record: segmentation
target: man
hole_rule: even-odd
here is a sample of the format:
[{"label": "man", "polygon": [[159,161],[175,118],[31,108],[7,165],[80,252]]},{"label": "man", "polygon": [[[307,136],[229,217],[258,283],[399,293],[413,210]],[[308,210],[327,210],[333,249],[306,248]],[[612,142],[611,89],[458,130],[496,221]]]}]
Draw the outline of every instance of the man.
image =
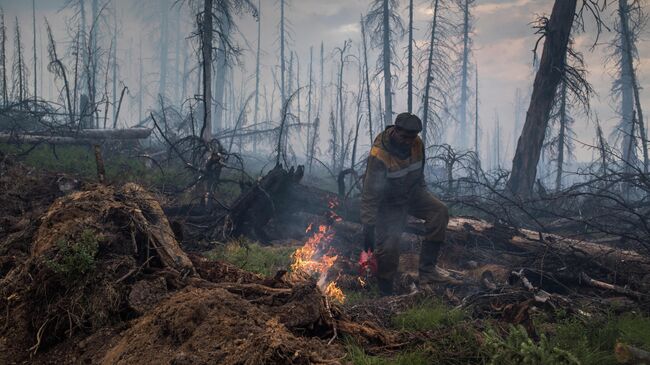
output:
[{"label": "man", "polygon": [[399,261],[399,240],[408,214],[425,220],[426,235],[421,247],[419,263],[419,285],[426,288],[432,284],[450,281],[436,270],[437,259],[445,237],[446,228],[449,220],[447,207],[426,190],[423,172],[425,163],[424,144],[418,136],[422,129],[422,122],[417,116],[410,113],[401,113],[396,118],[394,125],[388,127],[375,138],[368,158],[361,203],[361,218],[364,229],[364,245],[368,248],[372,248],[376,242],[377,275],[380,293],[389,296],[393,290],[393,282],[396,275]]}]

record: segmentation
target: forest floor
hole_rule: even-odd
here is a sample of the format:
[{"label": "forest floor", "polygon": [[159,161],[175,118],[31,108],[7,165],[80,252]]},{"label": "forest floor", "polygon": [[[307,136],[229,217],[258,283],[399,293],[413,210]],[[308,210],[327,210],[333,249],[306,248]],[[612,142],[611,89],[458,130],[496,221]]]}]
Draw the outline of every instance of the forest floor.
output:
[{"label": "forest floor", "polygon": [[[0,153],[0,314],[0,364],[98,363],[107,364],[157,363],[186,364],[298,364],[321,363],[366,364],[585,364],[640,363],[639,356],[650,350],[650,308],[646,285],[617,292],[576,282],[541,283],[544,275],[530,283],[518,262],[527,252],[507,250],[497,241],[489,248],[474,241],[471,230],[453,233],[441,259],[442,266],[462,275],[464,284],[437,288],[436,293],[420,293],[412,286],[417,264],[417,246],[406,247],[400,259],[399,294],[380,298],[373,280],[359,274],[356,262],[360,250],[353,238],[332,241],[332,249],[337,252],[335,281],[346,299],[330,295],[313,275],[293,271],[294,253],[311,237],[303,221],[294,222],[303,232],[261,243],[247,236],[202,241],[184,233],[182,216],[174,212],[180,200],[177,196],[140,187],[172,184],[170,176],[154,176],[145,169],[121,173],[133,161],[123,160],[108,167],[110,185],[93,183],[91,162],[76,157],[77,165],[66,167],[45,159],[20,161]],[[272,220],[269,225],[282,225]]]}]

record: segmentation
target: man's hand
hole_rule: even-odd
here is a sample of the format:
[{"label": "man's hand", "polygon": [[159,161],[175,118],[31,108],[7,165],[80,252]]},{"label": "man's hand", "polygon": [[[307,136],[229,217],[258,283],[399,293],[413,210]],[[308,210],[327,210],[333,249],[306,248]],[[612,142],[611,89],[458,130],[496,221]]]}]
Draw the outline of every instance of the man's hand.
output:
[{"label": "man's hand", "polygon": [[364,225],[363,227],[364,245],[364,250],[367,251],[374,251],[375,245],[375,226],[373,225]]}]

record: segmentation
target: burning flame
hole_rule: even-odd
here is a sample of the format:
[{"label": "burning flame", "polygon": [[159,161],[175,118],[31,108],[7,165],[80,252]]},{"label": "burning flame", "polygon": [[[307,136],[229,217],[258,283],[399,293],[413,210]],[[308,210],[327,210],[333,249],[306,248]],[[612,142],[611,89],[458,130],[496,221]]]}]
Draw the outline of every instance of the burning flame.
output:
[{"label": "burning flame", "polygon": [[[312,223],[306,228],[306,233],[313,232],[304,245],[295,251],[292,256],[293,260],[291,267],[292,272],[303,272],[309,275],[313,275],[317,277],[317,285],[326,296],[341,303],[345,301],[345,296],[340,288],[336,285],[336,280],[332,281],[328,281],[328,273],[330,269],[334,264],[338,257],[330,245],[336,233],[331,224],[326,224],[320,225],[315,230]],[[334,221],[339,221],[342,219],[332,211],[338,204],[334,199],[327,204],[330,209],[328,216],[329,220]]]}]

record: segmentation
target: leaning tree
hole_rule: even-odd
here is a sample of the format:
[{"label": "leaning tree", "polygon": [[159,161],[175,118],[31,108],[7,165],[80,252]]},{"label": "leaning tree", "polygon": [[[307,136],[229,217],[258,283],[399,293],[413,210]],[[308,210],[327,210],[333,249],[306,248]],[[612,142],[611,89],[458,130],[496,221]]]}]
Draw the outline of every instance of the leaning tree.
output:
[{"label": "leaning tree", "polygon": [[[583,18],[582,14],[586,10],[596,15],[596,20],[599,33],[602,23],[599,15],[602,10],[598,0],[583,0],[580,9],[576,8],[578,0],[556,0],[551,13],[550,18],[542,17],[538,23],[539,42],[544,38],[544,44],[538,70],[535,79],[531,99],[523,129],[518,141],[510,177],[507,183],[507,187],[512,194],[521,197],[527,197],[532,194],[537,172],[537,167],[543,146],[546,133],[558,86],[569,76],[577,76],[573,71],[566,69],[565,56],[569,49],[569,41],[572,28],[576,20],[582,24]],[[579,76],[573,80],[579,81]]]}]

